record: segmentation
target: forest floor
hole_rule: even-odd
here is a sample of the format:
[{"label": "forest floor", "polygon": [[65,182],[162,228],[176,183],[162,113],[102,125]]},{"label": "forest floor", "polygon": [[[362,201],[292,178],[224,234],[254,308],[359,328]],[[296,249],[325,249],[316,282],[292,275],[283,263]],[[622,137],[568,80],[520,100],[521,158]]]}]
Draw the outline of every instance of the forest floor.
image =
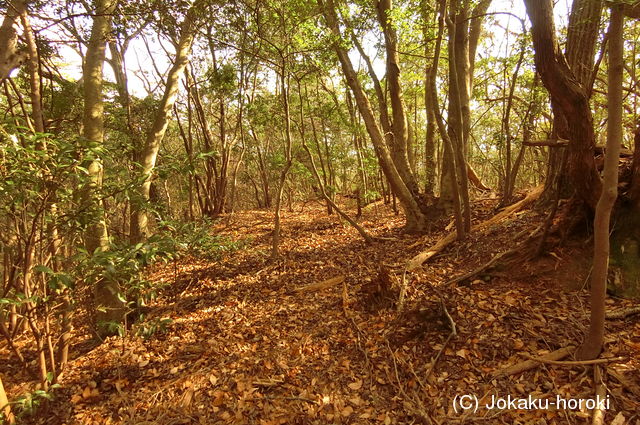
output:
[{"label": "forest floor", "polygon": [[[584,408],[489,409],[493,397],[552,399],[595,399],[593,366],[544,365],[512,376],[496,377],[495,372],[525,360],[524,354],[535,356],[580,342],[587,322],[588,298],[584,285],[589,271],[588,237],[567,242],[538,259],[455,284],[444,283],[484,263],[495,254],[513,246],[515,236],[544,220],[545,214],[527,209],[484,233],[453,244],[416,271],[406,274],[407,294],[404,311],[397,314],[392,294],[378,291],[384,282],[402,283],[402,265],[446,233],[445,229],[423,237],[402,233],[403,218],[381,203],[368,206],[360,222],[370,233],[384,239],[367,246],[349,226],[316,202],[296,205],[293,212],[283,211],[282,260],[274,263],[269,259],[273,213],[265,211],[239,212],[220,221],[213,230],[243,244],[217,261],[186,259],[153,268],[151,278],[166,285],[145,318],[150,337],[114,337],[73,360],[63,378],[56,398],[27,422],[54,424],[430,424],[484,423],[489,424],[591,424],[591,412]],[[603,423],[640,424],[640,316],[607,322],[606,348],[603,357],[625,357],[606,365],[604,377],[610,404]],[[455,397],[469,394],[479,398],[479,409],[463,412],[454,410]],[[476,201],[474,223],[494,215],[495,200]],[[608,299],[607,307],[613,309],[630,305],[626,300]],[[316,290],[305,286],[320,282],[330,286]],[[8,393],[19,389],[7,376]],[[457,335],[451,335],[451,320],[456,323]],[[160,325],[160,318],[172,318],[166,326]]]}]

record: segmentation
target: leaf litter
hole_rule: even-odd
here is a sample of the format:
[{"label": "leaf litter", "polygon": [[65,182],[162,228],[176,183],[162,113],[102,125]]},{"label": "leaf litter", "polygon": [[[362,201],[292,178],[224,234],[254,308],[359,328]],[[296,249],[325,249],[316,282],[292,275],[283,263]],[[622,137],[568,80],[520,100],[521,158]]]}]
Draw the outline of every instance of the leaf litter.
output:
[{"label": "leaf litter", "polygon": [[[593,398],[595,393],[591,366],[561,367],[546,364],[519,374],[496,378],[495,372],[523,361],[524,355],[537,356],[580,342],[587,323],[588,299],[584,286],[589,264],[575,260],[590,255],[583,243],[568,243],[541,258],[504,270],[495,270],[456,285],[444,285],[452,278],[469,271],[515,243],[512,238],[528,226],[537,225],[545,216],[528,210],[488,232],[454,243],[424,266],[407,275],[407,301],[402,313],[396,312],[393,288],[397,288],[403,263],[442,236],[442,232],[420,237],[401,232],[402,219],[383,204],[369,206],[360,222],[372,235],[385,238],[367,246],[347,224],[327,215],[319,203],[294,212],[283,210],[282,259],[274,263],[269,258],[272,213],[265,211],[238,212],[221,220],[214,231],[247,244],[215,262],[192,258],[150,269],[150,279],[166,284],[159,298],[151,305],[147,320],[170,317],[173,323],[146,339],[129,334],[125,339],[115,337],[71,361],[56,398],[26,423],[139,424],[440,424],[481,422],[495,424],[575,424],[591,422],[589,410],[481,410],[463,413],[454,411],[454,397],[474,393],[483,404],[493,397]],[[607,364],[605,380],[612,403],[605,419],[638,424],[640,407],[640,320],[634,316],[608,322],[604,357],[623,356],[627,361]],[[495,201],[476,201],[474,223],[493,216]],[[630,306],[628,300],[608,299],[608,308]],[[452,337],[448,316],[456,323],[457,333]],[[9,393],[19,387],[8,378]]]}]

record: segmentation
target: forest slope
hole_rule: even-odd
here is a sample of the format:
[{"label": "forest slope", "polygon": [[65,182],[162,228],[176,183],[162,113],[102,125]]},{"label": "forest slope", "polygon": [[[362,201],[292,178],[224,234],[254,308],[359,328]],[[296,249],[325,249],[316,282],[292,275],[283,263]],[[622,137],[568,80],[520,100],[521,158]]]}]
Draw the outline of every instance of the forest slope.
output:
[{"label": "forest slope", "polygon": [[[589,250],[569,243],[542,259],[454,285],[443,283],[481,264],[513,244],[512,237],[545,217],[534,211],[525,211],[484,235],[473,235],[464,243],[455,243],[409,276],[405,312],[397,314],[393,305],[395,293],[384,289],[390,281],[393,290],[401,280],[402,264],[444,234],[419,237],[400,233],[403,220],[382,203],[367,207],[361,223],[382,240],[367,246],[352,228],[325,214],[321,205],[308,203],[283,214],[283,260],[275,264],[268,261],[272,213],[263,211],[241,212],[222,220],[214,230],[244,243],[242,248],[215,262],[187,258],[152,270],[152,279],[167,284],[144,320],[152,328],[148,337],[113,338],[72,362],[55,400],[26,421],[35,423],[130,424],[363,424],[458,423],[482,419],[487,423],[528,423],[567,424],[591,422],[588,411],[524,410],[481,410],[467,414],[455,413],[452,407],[455,395],[473,394],[489,403],[491,396],[589,398],[595,397],[591,368],[546,365],[511,377],[494,378],[492,373],[523,360],[523,353],[534,356],[580,342],[588,311],[586,292],[569,289],[582,286],[588,272]],[[622,321],[609,321],[604,357],[623,356],[626,360],[608,364],[606,378],[611,400],[608,422],[621,412],[628,420],[640,410],[640,322],[637,315]],[[474,223],[493,215],[494,200],[476,201]],[[307,285],[340,277],[322,290],[300,290]],[[9,393],[20,392],[5,369]],[[452,337],[447,313],[456,324],[457,335]],[[609,300],[609,308],[623,307],[624,301]],[[171,317],[172,324],[159,325],[164,317]]]}]

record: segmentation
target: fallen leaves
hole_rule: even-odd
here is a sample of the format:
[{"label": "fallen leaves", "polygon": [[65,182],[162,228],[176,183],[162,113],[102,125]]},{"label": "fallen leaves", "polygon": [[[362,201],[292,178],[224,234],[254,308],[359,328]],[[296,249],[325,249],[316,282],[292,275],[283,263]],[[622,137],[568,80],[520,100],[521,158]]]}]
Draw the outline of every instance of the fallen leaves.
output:
[{"label": "fallen leaves", "polygon": [[[269,263],[267,255],[270,240],[265,236],[270,218],[267,212],[238,212],[234,219],[248,229],[238,234],[252,237],[251,245],[235,253],[233,258],[214,264],[191,259],[177,266],[182,271],[175,276],[173,266],[158,269],[156,277],[172,283],[154,306],[158,317],[171,316],[174,321],[165,334],[144,341],[133,338],[109,341],[71,365],[65,385],[72,385],[70,400],[81,423],[92,423],[88,418],[114,417],[113,423],[180,423],[189,417],[192,423],[277,425],[298,423],[321,424],[398,424],[419,422],[416,405],[411,399],[419,400],[440,423],[447,423],[452,397],[461,393],[536,394],[540,396],[590,394],[591,378],[558,368],[538,368],[507,379],[491,378],[490,373],[521,361],[520,353],[542,354],[540,349],[552,350],[577,337],[571,330],[576,317],[583,317],[575,296],[556,291],[541,291],[538,283],[483,277],[466,287],[440,287],[463,267],[473,268],[470,257],[480,265],[492,243],[481,240],[459,251],[461,255],[436,258],[411,276],[406,306],[417,310],[413,323],[388,308],[372,313],[363,304],[360,289],[375,278],[381,257],[388,264],[401,264],[429,240],[399,234],[401,219],[381,208],[380,216],[362,219],[373,232],[391,232],[395,240],[368,246],[360,243],[357,235],[311,207],[303,214],[289,213],[284,216],[283,262]],[[617,372],[621,382],[611,379],[610,389],[626,410],[637,409],[638,378],[632,373]],[[629,356],[638,346],[637,329],[620,321],[613,323],[627,336],[608,344],[614,355]],[[442,348],[449,330],[438,309],[440,295],[446,299],[447,308],[459,327],[459,335],[448,343],[433,370],[434,357]],[[505,413],[504,422],[533,423],[541,417],[549,424],[566,423],[566,418],[546,411],[529,415]],[[88,377],[86,370],[101,371]],[[232,223],[226,231],[237,231]]]}]

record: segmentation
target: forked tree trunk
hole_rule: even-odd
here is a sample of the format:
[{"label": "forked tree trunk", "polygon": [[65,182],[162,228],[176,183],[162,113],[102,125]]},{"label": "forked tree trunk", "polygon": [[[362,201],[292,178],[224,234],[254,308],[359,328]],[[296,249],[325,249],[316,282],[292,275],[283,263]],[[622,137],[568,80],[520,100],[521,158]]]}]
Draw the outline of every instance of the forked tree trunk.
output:
[{"label": "forked tree trunk", "polygon": [[380,0],[376,2],[377,18],[382,29],[385,42],[386,58],[386,78],[392,114],[390,118],[391,130],[390,151],[395,166],[403,181],[414,197],[419,194],[419,187],[409,163],[407,150],[408,126],[400,77],[400,64],[398,52],[398,36],[390,15],[393,0]]},{"label": "forked tree trunk", "polygon": [[591,309],[589,330],[585,340],[577,352],[577,359],[595,359],[602,351],[604,336],[606,285],[608,272],[610,244],[609,235],[611,213],[617,197],[618,187],[618,167],[622,138],[622,87],[624,63],[623,58],[623,37],[624,23],[623,6],[614,4],[611,8],[611,13],[609,33],[609,42],[608,93],[607,97],[608,103],[607,138],[606,146],[604,172],[604,180],[601,194],[596,207],[594,223],[594,247],[593,268],[591,278]]},{"label": "forked tree trunk", "polygon": [[143,182],[138,189],[138,199],[132,202],[131,241],[136,244],[149,236],[148,221],[145,203],[149,202],[151,183],[159,149],[167,128],[174,103],[178,93],[179,83],[181,77],[188,62],[196,28],[196,15],[198,7],[197,1],[189,9],[180,28],[180,38],[176,47],[176,54],[173,64],[168,73],[164,92],[151,128],[147,136],[141,157]]},{"label": "forked tree trunk", "polygon": [[553,14],[553,7],[552,0],[524,0],[528,15],[532,23],[532,35],[535,53],[535,60],[536,68],[541,77],[543,83],[551,95],[553,104],[557,106],[567,120],[568,134],[570,141],[568,149],[568,162],[569,174],[578,195],[591,209],[596,207],[602,184],[595,165],[594,155],[595,137],[592,114],[586,92],[579,82],[575,79],[559,46],[556,35]]},{"label": "forked tree trunk", "polygon": [[[567,31],[566,56],[567,62],[575,78],[583,88],[589,98],[593,83],[595,47],[599,34],[600,20],[602,9],[602,0],[573,0]],[[555,199],[555,191],[567,192],[570,185],[569,179],[557,178],[560,172],[567,169],[563,164],[566,157],[564,153],[566,148],[550,148],[545,185],[545,190],[541,198],[545,202]],[[568,138],[568,128],[567,119],[560,108],[552,100],[552,108],[554,115],[553,138]],[[555,182],[559,182],[561,186],[555,187]]]}]

